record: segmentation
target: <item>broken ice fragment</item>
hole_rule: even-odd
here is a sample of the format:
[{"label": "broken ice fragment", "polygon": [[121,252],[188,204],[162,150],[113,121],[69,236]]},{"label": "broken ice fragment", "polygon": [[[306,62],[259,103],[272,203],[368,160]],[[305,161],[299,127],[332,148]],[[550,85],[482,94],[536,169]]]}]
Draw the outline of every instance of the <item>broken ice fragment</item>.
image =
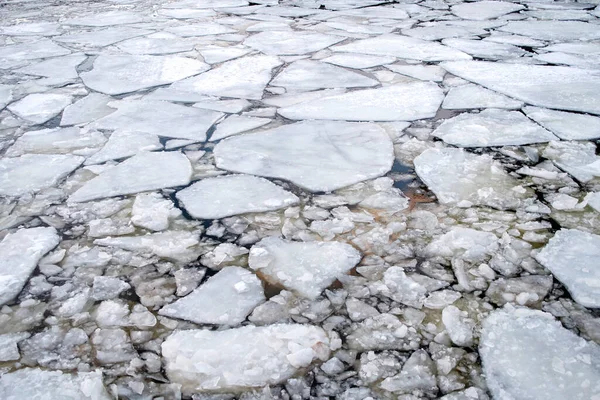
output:
[{"label": "broken ice fragment", "polygon": [[28,95],[22,99],[8,106],[9,110],[21,118],[30,122],[38,124],[42,124],[56,116],[66,107],[72,102],[72,97],[68,95],[47,93],[36,93]]},{"label": "broken ice fragment", "polygon": [[555,134],[563,140],[586,140],[600,138],[600,118],[589,115],[546,109],[535,107],[525,107],[523,110],[527,116]]},{"label": "broken ice fragment", "polygon": [[341,36],[328,35],[316,32],[289,30],[291,31],[266,31],[255,34],[247,38],[244,42],[244,44],[268,55],[291,55],[311,53],[322,49],[344,40],[345,38]]}]

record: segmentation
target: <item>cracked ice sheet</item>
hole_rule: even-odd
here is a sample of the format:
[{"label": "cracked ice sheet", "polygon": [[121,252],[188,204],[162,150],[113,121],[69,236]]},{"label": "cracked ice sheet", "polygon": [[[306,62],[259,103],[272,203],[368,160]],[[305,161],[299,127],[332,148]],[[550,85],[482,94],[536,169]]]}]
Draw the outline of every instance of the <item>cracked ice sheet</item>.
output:
[{"label": "cracked ice sheet", "polygon": [[525,8],[523,5],[499,1],[489,1],[486,0],[472,3],[462,3],[453,5],[451,8],[452,13],[461,18],[469,20],[485,20],[497,18],[506,14],[521,10]]},{"label": "cracked ice sheet", "polygon": [[259,55],[232,60],[225,63],[213,69],[198,76],[183,80],[172,84],[170,88],[177,91],[188,92],[196,94],[204,94],[218,96],[260,100],[262,98],[264,89],[271,79],[271,70],[276,67],[282,64],[278,57]]},{"label": "cracked ice sheet", "polygon": [[200,61],[176,56],[151,56],[129,55],[101,55],[95,60],[92,71],[82,73],[81,77],[85,85],[94,90],[111,95],[123,94],[139,90],[171,83],[200,73],[209,69],[208,65]]},{"label": "cracked ice sheet", "polygon": [[9,302],[15,298],[19,294],[41,258],[52,249],[57,246],[60,240],[59,236],[54,228],[41,227],[39,228],[21,229],[12,234],[8,234],[0,243],[0,306]]},{"label": "cracked ice sheet", "polygon": [[229,175],[220,177],[206,178],[177,193],[177,198],[192,216],[199,219],[217,219],[250,212],[259,212],[275,210],[297,204],[299,201],[298,197],[265,179],[248,175]]},{"label": "cracked ice sheet", "polygon": [[69,50],[56,44],[52,41],[47,39],[43,39],[35,42],[22,43],[0,47],[0,69],[6,69],[23,65],[28,62],[26,61],[44,58],[66,55],[72,53]]},{"label": "cracked ice sheet", "polygon": [[287,289],[292,290],[304,297],[311,299],[317,298],[325,288],[329,286],[337,279],[348,273],[361,259],[361,254],[350,245],[339,242],[293,242],[274,237],[267,237],[256,244],[251,248],[249,256],[249,267],[272,283],[281,285]]},{"label": "cracked ice sheet", "polygon": [[400,84],[374,89],[359,90],[334,96],[320,98],[278,109],[278,113],[284,117],[295,120],[311,119],[326,120],[371,121],[409,121],[434,117],[444,98],[442,90],[434,83],[417,82],[413,83]]},{"label": "cracked ice sheet", "polygon": [[48,121],[62,112],[64,108],[71,104],[72,100],[71,96],[63,94],[43,93],[30,94],[18,101],[8,106],[9,110],[21,118],[35,124],[42,124]]},{"label": "cracked ice sheet", "polygon": [[162,344],[162,353],[166,362],[166,372],[171,381],[181,384],[184,393],[195,393],[199,391],[216,390],[242,391],[254,387],[258,388],[283,382],[294,375],[301,368],[307,367],[315,360],[326,361],[329,357],[330,351],[335,349],[326,332],[321,327],[299,324],[276,324],[262,327],[249,326],[221,331],[199,330],[188,330],[178,331],[169,336]]},{"label": "cracked ice sheet", "polygon": [[600,118],[589,115],[573,113],[533,107],[525,107],[523,110],[527,116],[555,134],[563,140],[586,140],[600,138]]},{"label": "cracked ice sheet", "polygon": [[498,29],[501,31],[526,36],[541,40],[560,41],[574,41],[578,40],[585,41],[600,39],[600,29],[598,29],[598,25],[579,21],[540,21],[530,20],[528,21],[511,21],[506,25]]},{"label": "cracked ice sheet", "polygon": [[186,185],[190,182],[192,174],[192,168],[186,156],[179,152],[143,152],[109,169],[87,182],[68,198],[70,202],[84,202],[92,200],[170,187]]},{"label": "cracked ice sheet", "polygon": [[520,112],[491,109],[487,109],[478,114],[464,113],[443,122],[432,134],[447,143],[460,147],[485,147],[515,145],[521,145],[546,142],[559,139],[548,131],[531,121]]},{"label": "cracked ice sheet", "polygon": [[575,229],[560,229],[536,257],[537,261],[550,270],[555,277],[565,285],[575,300],[583,306],[593,308],[600,308],[600,236]]},{"label": "cracked ice sheet", "polygon": [[484,320],[479,349],[488,386],[495,399],[563,400],[563,399],[586,400],[597,398],[600,393],[600,348],[596,343],[586,341],[565,328],[548,313],[535,310],[508,307],[494,311]]},{"label": "cracked ice sheet", "polygon": [[551,108],[600,114],[600,71],[595,71],[566,67],[512,64],[478,61],[441,62],[441,66],[449,72],[460,77],[506,95],[526,102],[533,105]]},{"label": "cracked ice sheet", "polygon": [[378,177],[388,172],[392,165],[394,157],[392,144],[386,132],[376,124],[323,121],[304,121],[261,132],[226,138],[215,146],[214,153],[217,167],[231,171],[289,180],[299,186],[311,191],[331,191],[369,179]]},{"label": "cracked ice sheet", "polygon": [[346,37],[322,34],[322,33],[302,31],[266,31],[248,37],[244,42],[244,44],[268,55],[296,55],[310,53],[323,49],[339,42],[343,41]]},{"label": "cracked ice sheet", "polygon": [[461,149],[449,148],[426,150],[414,159],[415,170],[420,179],[435,193],[440,203],[445,204],[456,204],[462,207],[469,207],[477,205],[484,205],[500,209],[512,209],[517,208],[523,199],[531,197],[525,188],[521,187],[518,181],[507,174],[499,163],[495,161],[488,155],[477,155],[469,153]]},{"label": "cracked ice sheet", "polygon": [[233,266],[224,268],[191,293],[165,306],[159,311],[160,315],[191,321],[200,324],[216,324],[233,326],[243,322],[256,306],[265,301],[262,284],[260,280],[252,272],[240,267]]}]

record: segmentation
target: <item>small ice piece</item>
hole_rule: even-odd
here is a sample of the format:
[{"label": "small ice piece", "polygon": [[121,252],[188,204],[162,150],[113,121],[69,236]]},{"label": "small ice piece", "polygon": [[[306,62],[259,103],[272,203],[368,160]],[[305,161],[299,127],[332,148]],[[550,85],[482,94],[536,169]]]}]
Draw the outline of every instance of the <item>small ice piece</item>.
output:
[{"label": "small ice piece", "polygon": [[448,148],[441,149],[427,149],[414,159],[415,170],[420,179],[435,193],[439,201],[443,204],[455,204],[465,207],[475,205],[484,205],[500,209],[514,209],[520,204],[521,200],[530,196],[526,190],[517,190],[519,182],[507,174],[499,163],[488,155],[477,155],[466,152],[462,149]]},{"label": "small ice piece", "polygon": [[166,230],[169,226],[170,220],[175,218],[181,215],[181,210],[175,207],[172,201],[166,199],[158,193],[143,193],[136,196],[132,209],[132,213],[131,222],[137,226],[154,231],[161,231]]},{"label": "small ice piece", "polygon": [[445,142],[460,147],[487,147],[513,145],[521,145],[548,142],[552,140],[557,140],[557,137],[545,129],[531,121],[520,112],[495,109],[487,109],[478,114],[464,113],[443,122],[437,129],[433,131],[432,135],[441,139]]},{"label": "small ice piece", "polygon": [[450,338],[455,345],[465,347],[471,346],[473,343],[473,330],[475,326],[475,322],[469,318],[467,313],[450,304],[444,308],[442,312],[442,321],[447,332]]},{"label": "small ice piece", "polygon": [[28,338],[31,334],[27,332],[18,332],[16,333],[9,333],[0,335],[0,362],[12,361],[19,360],[21,356],[19,352],[18,343],[23,340]]},{"label": "small ice piece", "polygon": [[71,45],[83,47],[104,47],[131,38],[150,34],[153,32],[149,30],[127,27],[120,27],[118,26],[100,30],[87,31],[72,33],[54,37],[53,40]]},{"label": "small ice piece", "polygon": [[144,18],[139,14],[134,12],[117,10],[100,13],[96,13],[72,19],[62,22],[62,23],[66,25],[87,26],[98,27],[127,24],[133,24],[143,22]]},{"label": "small ice piece", "polygon": [[419,349],[412,354],[404,364],[400,373],[394,376],[389,377],[382,381],[380,385],[384,390],[396,393],[409,394],[415,392],[424,392],[434,396],[438,390],[435,372],[435,365],[428,353],[424,349]]},{"label": "small ice piece", "polygon": [[372,89],[358,90],[343,94],[326,97],[304,102],[279,109],[278,113],[287,118],[295,120],[313,119],[326,120],[371,121],[410,121],[434,117],[444,97],[443,93],[436,83],[429,82],[415,82]]},{"label": "small ice piece", "polygon": [[215,146],[214,153],[217,167],[236,172],[276,178],[286,179],[301,187],[311,191],[332,191],[362,181],[384,175],[391,167],[394,159],[392,144],[386,132],[376,124],[323,121],[304,121],[256,133],[226,138]]},{"label": "small ice piece", "polygon": [[218,177],[206,178],[178,192],[176,196],[188,213],[195,218],[202,219],[218,219],[230,216],[252,212],[261,212],[275,210],[299,203],[298,197],[265,179],[249,175],[229,175]]},{"label": "small ice piece", "polygon": [[111,95],[122,94],[148,88],[172,83],[191,76],[196,75],[209,69],[208,65],[200,61],[188,58],[176,56],[121,55],[111,55],[101,54],[94,62],[92,71],[80,73],[80,75],[85,85],[94,90]]},{"label": "small ice piece", "polygon": [[531,37],[536,39],[554,41],[588,41],[596,39],[600,39],[600,31],[595,24],[578,21],[544,21],[529,20],[525,21],[511,21],[498,29],[505,32]]},{"label": "small ice piece", "polygon": [[344,275],[360,261],[362,255],[350,245],[339,242],[293,242],[274,237],[267,237],[256,244],[251,248],[249,258],[249,266],[270,281],[281,285],[296,292],[302,296],[312,299],[318,297],[324,289],[331,285],[339,277]]},{"label": "small ice piece", "polygon": [[347,337],[348,346],[352,349],[358,351],[391,349],[405,351],[410,351],[415,350],[419,347],[420,339],[419,335],[415,332],[414,328],[410,328],[399,320],[397,316],[390,314],[381,314],[376,316],[367,318],[356,326]]},{"label": "small ice piece", "polygon": [[194,37],[212,35],[217,35],[231,33],[237,33],[237,31],[235,30],[219,24],[210,22],[205,22],[201,23],[189,24],[165,29],[166,31],[177,35],[181,37]]},{"label": "small ice piece", "polygon": [[267,55],[296,55],[310,53],[323,49],[344,40],[346,37],[323,34],[317,32],[299,31],[292,30],[288,31],[266,31],[255,34],[249,37],[244,41],[244,45],[251,47]]},{"label": "small ice piece", "polygon": [[517,58],[525,55],[527,52],[519,47],[503,43],[496,43],[488,41],[476,40],[457,38],[449,38],[442,41],[443,44],[462,51],[474,57],[492,60],[501,60],[507,58]]},{"label": "small ice piece", "polygon": [[28,60],[32,60],[60,56],[72,53],[66,48],[59,46],[49,39],[43,39],[38,41],[14,44],[0,47],[0,69],[6,69],[26,64]]},{"label": "small ice piece", "polygon": [[117,105],[118,110],[90,125],[97,129],[103,129],[152,134],[166,137],[202,141],[206,140],[206,131],[224,115],[220,112],[188,107],[164,101],[146,100],[123,101]]},{"label": "small ice piece", "polygon": [[39,191],[46,188],[55,186],[61,180],[68,175],[83,163],[84,159],[83,157],[69,155],[26,154],[19,157],[13,158],[2,158],[0,161],[0,195],[9,196],[20,196],[29,193]]},{"label": "small ice piece", "polygon": [[406,275],[403,268],[392,266],[385,271],[382,281],[384,287],[380,289],[381,294],[407,306],[422,309],[427,291],[426,287],[417,282],[410,277]]},{"label": "small ice piece", "polygon": [[320,61],[348,68],[359,69],[369,68],[392,63],[397,60],[395,57],[385,56],[379,56],[363,54],[349,53],[336,53]]},{"label": "small ice piece", "polygon": [[585,183],[590,181],[597,177],[600,177],[600,158],[596,153],[596,147],[594,143],[588,142],[567,142],[563,141],[559,142],[553,141],[542,151],[542,156],[553,161],[559,168],[565,171],[578,180]]},{"label": "small ice piece", "polygon": [[391,65],[387,65],[386,68],[394,72],[421,80],[428,81],[441,82],[445,74],[445,70],[440,67],[436,65],[406,65],[395,64]]},{"label": "small ice piece", "polygon": [[[480,61],[441,62],[441,66],[449,72],[462,78],[479,84],[506,95],[526,102],[532,105],[551,108],[600,114],[600,71],[586,70],[568,67],[514,64]],[[535,21],[527,21],[528,24]],[[600,30],[596,30],[600,35]]]},{"label": "small ice piece", "polygon": [[139,38],[132,38],[119,43],[116,46],[121,50],[126,53],[134,55],[161,55],[179,53],[193,50],[195,44],[192,42],[179,39],[169,38],[157,38],[141,37]]},{"label": "small ice piece", "polygon": [[36,131],[30,131],[26,132],[7,150],[6,155],[10,157],[19,156],[26,153],[49,154],[64,154],[69,153],[86,155],[104,145],[106,138],[101,132],[94,131],[81,130],[75,126],[70,128],[64,128],[44,129]]},{"label": "small ice piece", "polygon": [[165,306],[159,311],[160,315],[187,320],[199,324],[214,324],[234,326],[244,321],[256,306],[265,301],[262,284],[260,280],[252,272],[240,267],[230,266],[224,268],[206,282],[185,297]]},{"label": "small ice piece", "polygon": [[596,343],[588,342],[565,328],[548,313],[524,308],[507,307],[494,311],[483,321],[479,350],[482,360],[487,385],[493,397],[499,399],[562,400],[566,399],[581,400],[588,400],[596,398],[600,392],[600,348]]},{"label": "small ice piece", "polygon": [[9,110],[24,120],[37,124],[42,124],[46,122],[61,113],[62,110],[72,102],[72,97],[64,94],[40,93],[34,93],[26,96],[22,99],[8,106]]},{"label": "small ice piece", "polygon": [[463,109],[486,108],[511,109],[518,109],[523,106],[523,102],[516,100],[510,98],[480,86],[472,84],[467,84],[451,88],[447,94],[442,105],[443,109]]},{"label": "small ice piece", "polygon": [[494,19],[507,14],[524,9],[523,5],[500,1],[489,1],[486,0],[473,3],[462,3],[451,6],[451,12],[462,19],[473,20],[483,20]]},{"label": "small ice piece", "polygon": [[600,138],[600,118],[589,115],[566,112],[535,107],[525,107],[523,110],[527,116],[555,134],[563,140],[587,140]]},{"label": "small ice piece", "polygon": [[210,141],[215,141],[240,133],[254,129],[265,125],[271,122],[272,120],[268,118],[261,118],[244,116],[232,115],[222,122],[219,123],[210,138]]},{"label": "small ice piece", "polygon": [[553,273],[557,279],[563,283],[576,301],[586,307],[595,308],[600,308],[600,236],[575,229],[560,229],[535,258]]},{"label": "small ice piece", "polygon": [[218,96],[258,100],[262,98],[264,89],[271,79],[271,70],[282,63],[277,57],[261,55],[255,55],[241,58],[229,61],[201,75],[180,81],[171,85],[172,89],[187,92]]},{"label": "small ice piece", "polygon": [[192,170],[189,160],[181,152],[142,152],[109,169],[87,182],[68,198],[70,202],[84,202],[97,199],[154,190],[169,187],[186,185],[191,181]]},{"label": "small ice piece", "polygon": [[177,331],[168,337],[162,344],[162,354],[166,362],[166,372],[171,382],[182,385],[184,395],[212,390],[241,391],[249,388],[280,384],[295,374],[299,368],[307,367],[315,360],[325,361],[334,347],[325,331],[319,327],[300,324],[276,324],[262,327],[248,326],[221,331],[199,330],[187,330]]},{"label": "small ice piece", "polygon": [[588,193],[584,199],[590,207],[591,207],[595,210],[600,213],[600,192],[595,192],[591,193]]},{"label": "small ice piece", "polygon": [[144,151],[150,151],[163,149],[158,136],[146,133],[121,131],[114,131],[111,135],[103,148],[94,154],[86,160],[86,165],[103,163],[107,161],[125,158],[129,157]]},{"label": "small ice piece", "polygon": [[127,290],[131,287],[128,283],[122,280],[117,277],[103,276],[94,277],[91,295],[92,298],[97,301],[109,300],[118,297],[120,293]]},{"label": "small ice piece", "polygon": [[278,86],[285,87],[288,92],[295,91],[307,91],[324,88],[353,87],[369,87],[379,85],[378,81],[361,74],[347,70],[343,68],[328,64],[310,60],[301,60],[290,64],[270,82],[270,86]]},{"label": "small ice piece", "polygon": [[459,258],[473,263],[482,262],[496,253],[499,247],[499,240],[497,236],[490,232],[484,232],[469,228],[459,227],[455,227],[443,235],[435,239],[426,247],[425,252],[429,257],[441,256],[449,259],[454,258]]},{"label": "small ice piece", "polygon": [[76,374],[70,374],[59,371],[54,371],[29,368],[24,368],[14,372],[6,373],[0,376],[0,396],[3,400],[42,399],[87,400],[110,400],[114,397],[109,395],[102,381],[102,372],[80,372]]},{"label": "small ice piece", "polygon": [[343,52],[367,54],[382,56],[388,56],[423,61],[467,60],[471,60],[471,56],[461,51],[430,41],[395,34],[379,35],[373,38],[358,40],[348,44],[333,47],[332,50],[338,52]]},{"label": "small ice piece", "polygon": [[59,244],[60,239],[55,229],[48,227],[37,227],[39,228],[20,229],[14,233],[6,235],[0,244],[0,307],[14,299],[19,294],[41,258],[47,253]]},{"label": "small ice piece", "polygon": [[121,237],[97,239],[93,243],[100,246],[114,247],[126,250],[138,252],[155,254],[162,258],[185,262],[189,262],[197,258],[198,254],[191,248],[199,243],[198,235],[192,232],[186,231],[167,231],[163,232],[139,236]]},{"label": "small ice piece", "polygon": [[63,112],[60,123],[61,126],[75,125],[87,123],[103,117],[114,112],[116,110],[107,106],[107,105],[112,99],[108,96],[98,93],[91,93],[85,97],[66,107]]}]

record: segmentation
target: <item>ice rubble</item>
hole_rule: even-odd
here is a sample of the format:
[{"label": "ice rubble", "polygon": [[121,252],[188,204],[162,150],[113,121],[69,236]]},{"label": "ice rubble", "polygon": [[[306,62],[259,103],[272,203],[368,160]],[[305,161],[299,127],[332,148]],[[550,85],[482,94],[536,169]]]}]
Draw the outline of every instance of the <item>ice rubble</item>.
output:
[{"label": "ice rubble", "polygon": [[291,377],[301,368],[307,367],[315,361],[326,361],[329,357],[330,351],[336,349],[336,345],[323,329],[315,326],[296,324],[276,324],[263,327],[248,326],[221,331],[197,330],[176,331],[162,343],[162,353],[166,360],[166,371],[171,381],[181,384],[184,392],[189,393],[208,390],[239,390],[250,387],[261,387],[282,382]]},{"label": "ice rubble", "polygon": [[232,171],[288,180],[311,191],[329,191],[344,187],[371,178],[381,176],[391,168],[393,157],[391,141],[383,129],[373,124],[324,121],[304,121],[257,133],[231,137],[219,142],[214,150],[216,164],[220,168]]},{"label": "ice rubble", "polygon": [[587,307],[600,308],[600,236],[575,229],[560,229],[535,258],[553,273],[556,278],[564,284],[577,302]]},{"label": "ice rubble", "polygon": [[189,160],[181,152],[142,152],[113,167],[106,170],[86,183],[69,197],[69,201],[76,202],[83,202],[97,199],[170,187],[186,185],[191,181],[192,170]]},{"label": "ice rubble", "polygon": [[267,237],[256,244],[251,248],[249,258],[249,266],[259,274],[274,284],[279,284],[298,293],[302,296],[309,298],[315,298],[338,278],[344,275],[360,261],[361,257],[360,253],[350,245],[338,242],[293,242],[280,239],[276,237]]},{"label": "ice rubble", "polygon": [[461,147],[484,147],[514,145],[520,145],[546,142],[558,139],[553,134],[531,121],[520,112],[491,109],[487,109],[477,114],[464,113],[443,122],[432,134],[447,143]]},{"label": "ice rubble", "polygon": [[414,159],[415,170],[420,178],[436,195],[441,204],[454,204],[464,207],[476,205],[484,205],[501,209],[514,209],[529,195],[525,188],[521,187],[518,181],[508,175],[499,163],[495,161],[488,155],[477,155],[469,153],[461,149],[445,148],[441,149],[427,149]]},{"label": "ice rubble", "polygon": [[178,192],[176,196],[188,213],[198,219],[218,219],[234,215],[252,212],[260,212],[274,210],[297,204],[299,201],[298,197],[265,179],[248,175],[230,175],[204,179]]},{"label": "ice rubble", "polygon": [[258,305],[265,301],[262,284],[260,280],[251,272],[240,267],[232,266],[224,268],[191,293],[180,299],[163,307],[158,314],[174,318],[183,319],[200,324],[214,324],[234,326],[245,320],[247,315]]},{"label": "ice rubble", "polygon": [[39,228],[21,229],[12,234],[8,234],[0,243],[0,305],[4,305],[14,299],[21,291],[23,287],[28,280],[30,275],[36,267],[39,261],[44,255],[57,246],[60,240],[59,236],[54,228]]},{"label": "ice rubble", "polygon": [[449,72],[462,78],[479,84],[493,90],[537,106],[566,110],[586,112],[600,115],[600,72],[567,67],[512,64],[478,61],[441,62],[441,66]]},{"label": "ice rubble", "polygon": [[209,69],[208,65],[200,61],[182,57],[174,56],[123,55],[101,55],[95,59],[93,69],[88,72],[81,73],[81,77],[85,85],[94,90],[107,94],[114,95],[132,92],[138,90],[172,83],[191,76],[196,75]]},{"label": "ice rubble", "polygon": [[492,312],[484,321],[479,348],[487,385],[494,398],[503,399],[561,400],[567,398],[586,400],[596,398],[600,393],[600,347],[592,342],[588,342],[567,330],[549,314],[540,311],[521,308],[509,307]]},{"label": "ice rubble", "polygon": [[36,399],[53,399],[76,400],[110,400],[112,397],[107,391],[102,382],[102,374],[99,372],[80,372],[76,374],[64,373],[60,371],[50,371],[37,368],[25,368],[14,372],[6,373],[0,376],[0,397],[5,400]]},{"label": "ice rubble", "polygon": [[335,95],[296,104],[278,109],[278,113],[287,118],[295,120],[312,119],[329,120],[364,121],[409,121],[434,117],[443,99],[443,94],[441,90],[436,84],[429,82],[400,84],[374,89],[359,90],[343,94]]}]

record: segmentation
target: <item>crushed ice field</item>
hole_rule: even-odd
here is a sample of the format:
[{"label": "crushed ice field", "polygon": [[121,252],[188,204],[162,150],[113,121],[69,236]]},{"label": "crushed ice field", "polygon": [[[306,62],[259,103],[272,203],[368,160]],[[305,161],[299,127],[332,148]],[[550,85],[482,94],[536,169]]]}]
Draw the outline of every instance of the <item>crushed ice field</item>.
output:
[{"label": "crushed ice field", "polygon": [[4,0],[0,1],[0,400],[304,400],[600,400],[600,1],[306,0]]}]

